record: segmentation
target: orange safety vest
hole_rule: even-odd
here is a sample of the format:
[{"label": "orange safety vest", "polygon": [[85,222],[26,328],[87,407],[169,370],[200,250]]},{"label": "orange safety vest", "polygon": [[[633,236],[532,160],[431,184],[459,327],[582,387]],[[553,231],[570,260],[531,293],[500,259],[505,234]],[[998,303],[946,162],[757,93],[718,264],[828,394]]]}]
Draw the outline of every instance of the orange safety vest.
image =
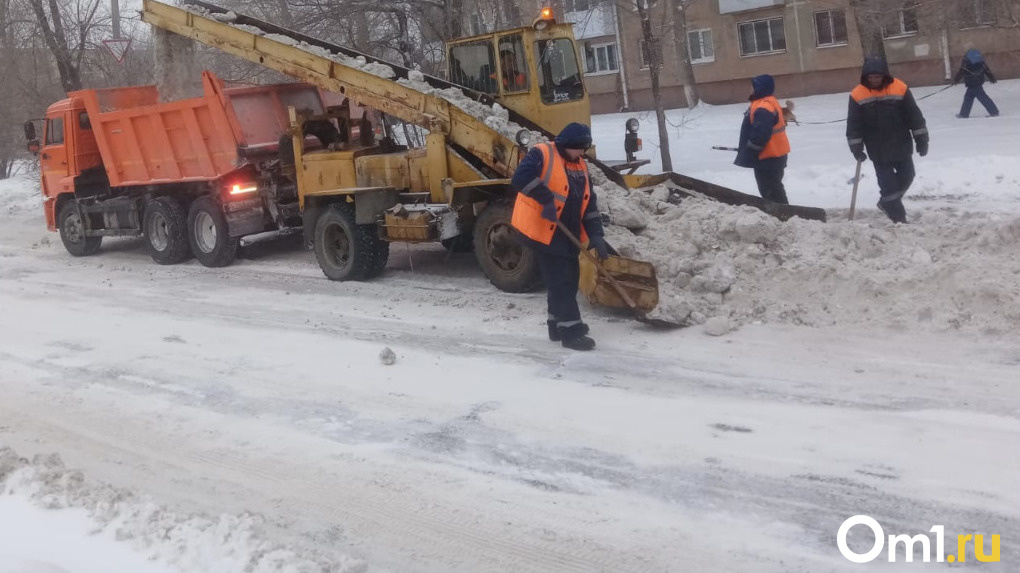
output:
[{"label": "orange safety vest", "polygon": [[759,159],[764,159],[780,157],[789,154],[791,150],[790,144],[786,132],[786,122],[782,112],[781,106],[774,96],[770,96],[753,101],[750,107],[749,116],[753,120],[755,112],[760,108],[764,108],[777,116],[778,120],[773,129],[772,135],[759,154]]},{"label": "orange safety vest", "polygon": [[874,90],[862,84],[858,84],[851,92],[851,96],[857,104],[862,105],[869,103],[883,101],[900,101],[904,99],[908,90],[908,86],[903,81],[894,78],[892,82],[884,88],[879,90]]},{"label": "orange safety vest", "polygon": [[[558,218],[561,215],[569,193],[569,183],[568,170],[583,170],[585,177],[585,185],[581,209],[582,221],[592,195],[586,162],[581,157],[576,163],[566,161],[556,149],[554,143],[544,143],[534,146],[542,152],[543,160],[543,169],[539,178],[531,182],[528,186],[543,184],[553,193]],[[550,245],[557,228],[556,224],[542,218],[542,205],[537,201],[526,194],[527,187],[517,194],[511,222],[512,226],[526,237],[544,245]],[[588,240],[588,236],[582,223],[579,240],[585,244]]]},{"label": "orange safety vest", "polygon": [[[520,72],[513,73],[513,85],[511,85],[509,79],[505,74],[502,78],[502,84],[505,91],[519,91],[525,89],[526,85],[526,78],[524,74]],[[490,79],[496,80],[497,74],[494,72],[490,74]]]}]

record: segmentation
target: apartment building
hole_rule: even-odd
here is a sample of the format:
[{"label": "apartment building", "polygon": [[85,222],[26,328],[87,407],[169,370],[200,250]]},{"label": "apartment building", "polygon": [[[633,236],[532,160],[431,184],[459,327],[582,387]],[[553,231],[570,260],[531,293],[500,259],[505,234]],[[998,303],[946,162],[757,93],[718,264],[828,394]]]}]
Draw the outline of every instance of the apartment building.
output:
[{"label": "apartment building", "polygon": [[[776,75],[778,96],[787,97],[847,91],[858,81],[863,57],[857,20],[847,0],[708,0],[691,4],[687,13],[688,40],[691,45],[696,82],[702,98],[709,103],[729,103],[747,99],[749,77],[762,73]],[[952,14],[932,9],[923,10],[917,2],[888,0],[880,14],[869,15],[866,24],[881,28],[887,58],[894,74],[912,85],[932,85],[944,83],[956,70],[964,53],[971,48],[982,50],[994,70],[1004,78],[1020,75],[1019,33],[994,26],[996,0],[960,0]]]},{"label": "apartment building", "polygon": [[[665,107],[682,107],[686,105],[680,71],[680,51],[673,38],[686,36],[699,96],[710,104],[732,103],[747,100],[750,78],[763,72],[776,76],[780,98],[847,91],[858,81],[863,55],[856,18],[848,0],[685,0],[686,34],[676,11],[681,0],[646,0],[654,33],[659,39],[663,62],[659,80]],[[993,70],[1002,77],[1020,77],[1020,32],[994,26],[997,0],[957,0],[953,15],[922,9],[918,3],[905,0],[887,0],[880,14],[870,15],[869,25],[881,27],[887,57],[894,73],[912,85],[937,85],[954,73],[964,52],[973,47],[984,52]],[[585,55],[587,81],[594,113],[650,109],[652,105],[648,54],[634,0],[558,0],[552,4],[574,28]],[[531,0],[523,0],[528,9],[534,9]]]}]

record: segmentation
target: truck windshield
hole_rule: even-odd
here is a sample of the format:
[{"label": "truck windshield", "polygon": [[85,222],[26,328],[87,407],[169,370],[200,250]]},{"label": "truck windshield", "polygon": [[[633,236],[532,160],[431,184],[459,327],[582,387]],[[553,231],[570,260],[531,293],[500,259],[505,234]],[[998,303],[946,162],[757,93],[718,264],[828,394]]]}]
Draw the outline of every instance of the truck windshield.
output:
[{"label": "truck windshield", "polygon": [[453,46],[450,50],[449,65],[449,76],[451,82],[479,91],[495,95],[497,88],[496,68],[493,50],[491,43],[483,42]]},{"label": "truck windshield", "polygon": [[576,100],[584,98],[584,88],[581,75],[579,70],[573,44],[568,38],[538,41],[535,46],[538,59],[536,63],[538,83],[542,99],[546,104],[552,104]]}]

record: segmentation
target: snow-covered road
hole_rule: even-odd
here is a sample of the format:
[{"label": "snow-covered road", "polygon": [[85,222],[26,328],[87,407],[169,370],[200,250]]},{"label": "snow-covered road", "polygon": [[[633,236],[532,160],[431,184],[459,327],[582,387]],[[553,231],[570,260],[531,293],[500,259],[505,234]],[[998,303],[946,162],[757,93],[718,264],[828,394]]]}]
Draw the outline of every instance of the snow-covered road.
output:
[{"label": "snow-covered road", "polygon": [[[816,572],[898,569],[881,558],[864,567],[847,562],[836,548],[836,530],[851,515],[870,514],[891,534],[917,534],[945,524],[949,553],[958,534],[1001,535],[1001,563],[963,563],[985,572],[1020,569],[1020,348],[1016,331],[1002,328],[1017,312],[1015,262],[983,277],[961,276],[953,260],[992,265],[1018,227],[1012,212],[1020,195],[1020,166],[1004,157],[1018,150],[1017,120],[1004,97],[1002,119],[952,123],[949,113],[958,102],[947,92],[922,104],[933,125],[932,156],[918,162],[919,180],[907,206],[921,223],[889,231],[870,209],[873,183],[862,186],[862,217],[827,234],[801,235],[839,240],[848,264],[861,256],[890,276],[923,267],[942,281],[957,314],[1002,303],[1002,321],[956,330],[930,318],[934,311],[880,284],[813,296],[821,306],[846,303],[842,312],[813,310],[826,326],[794,326],[780,317],[711,338],[700,327],[666,332],[585,307],[599,349],[574,354],[544,340],[544,294],[502,294],[485,281],[470,255],[448,255],[442,248],[396,246],[382,278],[364,284],[325,281],[310,254],[292,240],[254,246],[232,267],[208,270],[193,261],[168,268],[152,263],[138,240],[108,240],[96,257],[73,259],[44,227],[33,180],[25,177],[0,184],[0,573],[141,571],[132,559],[142,559],[155,572],[413,571]],[[802,203],[845,208],[847,155],[839,125],[792,127],[791,196]],[[697,109],[675,146],[678,169],[748,191],[753,177],[706,147],[736,133],[742,105]],[[909,246],[937,235],[940,224],[976,243],[897,261],[896,251],[856,240],[864,235]],[[876,308],[898,296],[904,316],[846,319],[856,308],[838,296],[856,292],[875,297]],[[845,94],[797,100],[801,121],[827,119],[845,109]],[[597,119],[598,146],[612,156],[612,143],[625,115]],[[866,528],[853,529],[850,546],[862,552],[872,545]],[[791,249],[803,274],[807,277],[813,251]],[[823,261],[830,281],[839,279],[840,258]],[[981,233],[988,210],[997,218],[993,238]],[[999,94],[1020,94],[1020,82],[1002,82]],[[390,367],[378,358],[387,346],[398,356]]]},{"label": "snow-covered road", "polygon": [[[1017,542],[1008,535],[1020,529],[1020,457],[1007,455],[1020,438],[1019,352],[1015,344],[950,336],[751,326],[721,339],[697,331],[659,332],[605,315],[592,317],[599,352],[574,355],[542,340],[542,295],[514,296],[497,292],[473,271],[472,260],[426,249],[395,254],[386,278],[369,283],[337,285],[321,278],[311,256],[294,245],[275,245],[228,269],[154,265],[135,241],[112,242],[97,258],[73,259],[32,219],[8,219],[0,232],[0,442],[24,455],[55,452],[89,479],[145,494],[183,515],[255,512],[267,517],[266,536],[310,559],[360,558],[374,571],[825,571],[851,568],[835,548],[835,531],[846,517],[868,513],[898,532],[921,532],[940,522],[951,532],[1002,533],[1003,572],[1020,559]],[[385,367],[377,356],[386,345],[397,351],[398,363]]]}]

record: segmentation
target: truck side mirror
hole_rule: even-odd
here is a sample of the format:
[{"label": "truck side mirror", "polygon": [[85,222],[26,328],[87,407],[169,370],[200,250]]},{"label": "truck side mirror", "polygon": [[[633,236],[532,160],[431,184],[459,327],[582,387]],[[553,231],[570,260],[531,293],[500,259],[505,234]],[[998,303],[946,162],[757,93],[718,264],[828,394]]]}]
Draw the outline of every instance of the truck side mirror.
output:
[{"label": "truck side mirror", "polygon": [[40,150],[40,145],[38,140],[33,139],[28,141],[27,147],[28,151],[34,154],[38,154]]},{"label": "truck side mirror", "polygon": [[25,139],[30,142],[37,139],[34,123],[31,121],[27,121],[24,125],[24,129]]}]

